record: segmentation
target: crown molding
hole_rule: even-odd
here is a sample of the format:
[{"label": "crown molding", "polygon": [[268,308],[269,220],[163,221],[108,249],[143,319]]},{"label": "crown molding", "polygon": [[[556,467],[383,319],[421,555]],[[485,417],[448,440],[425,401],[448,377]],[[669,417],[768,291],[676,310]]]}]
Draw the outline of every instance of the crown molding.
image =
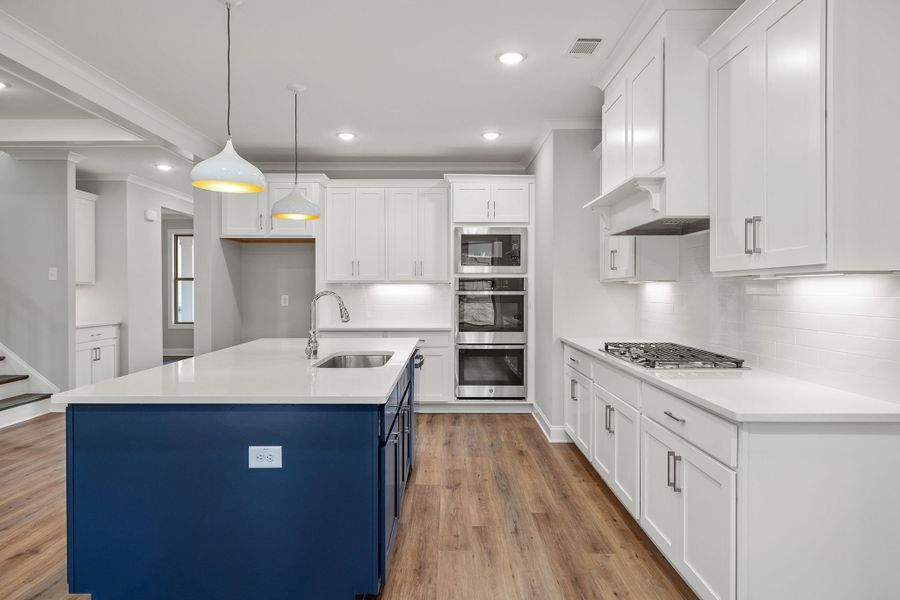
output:
[{"label": "crown molding", "polygon": [[521,164],[524,172],[529,167],[553,132],[557,130],[597,130],[601,129],[601,120],[599,117],[596,118],[560,119],[549,119],[545,120],[540,134],[535,143],[527,154],[522,159]]},{"label": "crown molding", "polygon": [[[436,161],[327,161],[325,162],[304,162],[302,166],[305,171],[322,172],[436,172],[444,173],[461,172],[476,172],[522,174],[526,171],[521,162],[470,162]],[[294,162],[253,162],[262,172],[288,172],[293,173]]]},{"label": "crown molding", "polygon": [[117,126],[143,137],[157,137],[187,153],[203,157],[211,156],[220,150],[220,145],[176,117],[142,97],[124,85],[63,48],[4,11],[0,9],[0,65],[15,75]]},{"label": "crown molding", "polygon": [[85,156],[68,150],[64,148],[40,148],[16,147],[4,147],[0,152],[4,153],[17,160],[24,161],[36,161],[40,160],[53,161],[68,161],[76,164],[86,158]]},{"label": "crown molding", "polygon": [[93,176],[79,180],[79,182],[122,182],[137,185],[156,192],[161,193],[185,202],[193,204],[193,196],[133,174],[127,175],[105,175]]}]

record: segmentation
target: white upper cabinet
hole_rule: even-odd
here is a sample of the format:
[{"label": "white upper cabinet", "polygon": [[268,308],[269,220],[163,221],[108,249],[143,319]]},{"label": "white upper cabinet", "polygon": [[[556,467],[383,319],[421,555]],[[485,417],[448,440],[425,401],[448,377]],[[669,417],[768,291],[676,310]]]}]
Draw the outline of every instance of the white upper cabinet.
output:
[{"label": "white upper cabinet", "polygon": [[444,178],[451,183],[451,192],[453,208],[453,222],[458,223],[528,223],[530,219],[531,198],[534,180],[533,176],[488,176],[466,175],[448,175]]},{"label": "white upper cabinet", "polygon": [[709,213],[707,188],[708,148],[707,80],[709,67],[698,45],[733,11],[725,9],[700,9],[687,11],[665,10],[635,46],[622,45],[609,60],[613,66],[603,87],[602,127],[601,194],[586,206],[603,210],[606,229],[612,234],[629,235],[687,234],[708,228]]},{"label": "white upper cabinet", "polygon": [[76,285],[94,284],[96,267],[96,195],[76,190],[75,195],[75,281]]},{"label": "white upper cabinet", "polygon": [[655,43],[643,45],[633,58],[633,72],[629,79],[628,102],[630,115],[629,128],[630,174],[637,175],[652,174],[663,167],[663,40],[654,40]]},{"label": "white upper cabinet", "polygon": [[[312,221],[276,219],[271,216],[271,209],[275,202],[288,195],[294,189],[294,176],[290,174],[266,174],[266,190],[257,194],[221,194],[221,233],[219,237],[232,239],[253,238],[284,238],[311,239],[315,238],[318,225],[316,219]],[[321,205],[328,177],[322,175],[300,174],[297,185],[305,192],[308,199],[316,204]]]},{"label": "white upper cabinet", "polygon": [[602,184],[604,193],[608,192],[623,183],[629,177],[628,156],[628,128],[626,90],[626,80],[621,77],[605,89],[605,100],[602,111],[603,115],[601,124],[602,130]]},{"label": "white upper cabinet", "polygon": [[900,238],[893,229],[900,218],[900,203],[884,200],[893,193],[884,186],[884,174],[895,171],[898,157],[894,132],[900,131],[900,116],[895,100],[900,94],[900,78],[885,76],[896,71],[896,57],[900,55],[900,38],[896,34],[900,3],[871,0],[832,3],[827,0],[747,0],[700,47],[709,58],[711,270],[719,275],[765,275],[900,271]]},{"label": "white upper cabinet", "polygon": [[447,188],[393,188],[387,190],[388,221],[388,280],[393,281],[415,281],[448,282],[448,246],[449,242],[448,197]]},{"label": "white upper cabinet", "polygon": [[606,235],[602,247],[600,257],[600,280],[609,282],[676,281],[679,275],[679,236],[612,236]]},{"label": "white upper cabinet", "polygon": [[747,28],[710,60],[711,194],[711,269],[714,273],[826,264],[825,129],[825,0],[788,0],[774,3],[753,25]]},{"label": "white upper cabinet", "polygon": [[326,280],[330,282],[376,282],[385,280],[385,190],[381,188],[330,188],[327,194],[327,203],[325,216],[326,234]]}]

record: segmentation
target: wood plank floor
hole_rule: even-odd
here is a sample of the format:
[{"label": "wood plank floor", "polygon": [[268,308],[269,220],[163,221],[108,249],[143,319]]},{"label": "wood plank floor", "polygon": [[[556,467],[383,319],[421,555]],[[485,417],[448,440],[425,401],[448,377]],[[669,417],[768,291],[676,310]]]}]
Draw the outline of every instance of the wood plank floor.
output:
[{"label": "wood plank floor", "polygon": [[[695,598],[620,505],[573,445],[549,445],[530,415],[424,415],[417,415],[417,462],[406,497],[389,582],[379,599],[448,600],[691,599]],[[61,415],[50,415],[0,431],[0,597],[4,600],[71,600],[88,598],[65,594],[65,518],[64,421]]]}]

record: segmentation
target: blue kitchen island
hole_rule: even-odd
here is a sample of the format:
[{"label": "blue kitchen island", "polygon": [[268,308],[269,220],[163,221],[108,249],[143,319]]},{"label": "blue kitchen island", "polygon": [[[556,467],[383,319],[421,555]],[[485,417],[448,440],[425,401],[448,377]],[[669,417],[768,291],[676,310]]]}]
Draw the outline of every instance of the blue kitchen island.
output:
[{"label": "blue kitchen island", "polygon": [[[413,462],[414,339],[323,339],[318,360],[307,360],[303,353],[304,340],[272,340],[257,341],[57,395],[54,402],[67,404],[68,577],[70,593],[91,594],[93,600],[211,600],[351,599],[360,594],[377,594],[389,574],[390,558],[406,484]],[[390,354],[385,366],[366,368],[321,368],[333,354]]]}]

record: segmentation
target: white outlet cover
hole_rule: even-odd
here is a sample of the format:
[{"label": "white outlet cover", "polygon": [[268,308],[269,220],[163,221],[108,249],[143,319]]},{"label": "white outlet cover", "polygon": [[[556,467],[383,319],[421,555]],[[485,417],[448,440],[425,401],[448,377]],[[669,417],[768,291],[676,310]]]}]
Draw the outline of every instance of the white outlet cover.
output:
[{"label": "white outlet cover", "polygon": [[281,295],[281,306],[285,307],[289,306],[289,296],[287,295]]},{"label": "white outlet cover", "polygon": [[254,469],[278,469],[282,468],[282,446],[248,446],[249,456],[249,468]]},{"label": "white outlet cover", "polygon": [[58,279],[58,269],[54,267],[50,267],[49,269],[48,267],[48,280],[51,281],[57,281]]}]

